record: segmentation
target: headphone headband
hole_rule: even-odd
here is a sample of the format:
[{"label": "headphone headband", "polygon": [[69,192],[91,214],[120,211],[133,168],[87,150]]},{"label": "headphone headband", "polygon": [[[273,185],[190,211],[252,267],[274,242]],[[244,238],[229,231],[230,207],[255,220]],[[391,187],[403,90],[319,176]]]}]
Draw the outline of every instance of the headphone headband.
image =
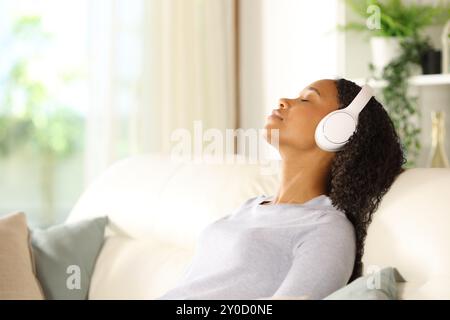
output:
[{"label": "headphone headband", "polygon": [[344,110],[350,113],[356,118],[357,118],[359,114],[367,104],[374,95],[373,89],[369,86],[370,85],[365,84],[357,95],[353,100]]}]

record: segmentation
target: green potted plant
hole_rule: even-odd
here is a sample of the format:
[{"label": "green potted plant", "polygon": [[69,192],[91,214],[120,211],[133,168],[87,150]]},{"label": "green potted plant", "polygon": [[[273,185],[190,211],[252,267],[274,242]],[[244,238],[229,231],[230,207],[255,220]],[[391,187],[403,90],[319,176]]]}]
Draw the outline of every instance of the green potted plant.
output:
[{"label": "green potted plant", "polygon": [[346,4],[360,17],[365,19],[365,22],[350,22],[341,28],[348,31],[358,31],[367,33],[370,37],[370,41],[372,56],[372,64],[375,75],[380,76],[384,68],[388,63],[401,54],[401,41],[416,35],[425,28],[429,26],[444,23],[449,17],[449,4],[441,0],[437,5],[431,5],[414,2],[405,3],[401,0],[345,0]]}]

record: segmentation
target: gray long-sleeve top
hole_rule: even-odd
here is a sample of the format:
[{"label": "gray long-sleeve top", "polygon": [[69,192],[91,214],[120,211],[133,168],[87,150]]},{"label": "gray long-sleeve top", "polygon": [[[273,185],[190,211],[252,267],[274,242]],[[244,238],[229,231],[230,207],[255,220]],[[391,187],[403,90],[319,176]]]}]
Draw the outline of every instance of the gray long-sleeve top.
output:
[{"label": "gray long-sleeve top", "polygon": [[249,199],[233,212],[215,221],[201,231],[194,256],[176,287],[157,298],[157,300],[172,299],[251,299],[266,298],[274,296],[293,297],[307,296],[311,299],[322,299],[347,284],[352,272],[356,253],[354,227],[344,214],[333,206],[329,197],[325,195],[318,196],[302,204],[263,204],[263,202],[271,200],[273,196],[260,195]]}]

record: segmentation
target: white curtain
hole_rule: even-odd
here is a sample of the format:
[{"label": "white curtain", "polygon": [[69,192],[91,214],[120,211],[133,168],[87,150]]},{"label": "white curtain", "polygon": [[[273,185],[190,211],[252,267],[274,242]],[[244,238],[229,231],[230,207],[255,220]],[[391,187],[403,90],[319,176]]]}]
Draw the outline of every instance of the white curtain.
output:
[{"label": "white curtain", "polygon": [[203,129],[214,128],[221,130],[235,127],[236,122],[235,25],[235,0],[91,0],[90,5],[90,23],[89,56],[90,102],[86,133],[86,183],[88,183],[114,161],[132,154],[152,152],[170,152],[172,144],[170,140],[171,133],[178,128],[186,128],[192,132],[194,120],[201,120]]}]

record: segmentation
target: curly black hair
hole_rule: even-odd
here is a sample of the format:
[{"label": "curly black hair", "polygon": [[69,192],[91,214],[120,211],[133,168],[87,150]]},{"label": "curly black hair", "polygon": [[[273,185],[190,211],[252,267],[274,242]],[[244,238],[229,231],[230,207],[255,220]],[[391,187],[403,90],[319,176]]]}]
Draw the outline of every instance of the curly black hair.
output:
[{"label": "curly black hair", "polygon": [[[402,166],[407,162],[399,137],[389,116],[385,109],[373,96],[359,115],[358,122],[355,133],[351,136],[344,148],[336,153],[332,163],[327,185],[327,193],[335,207],[344,213],[354,226],[356,237],[356,254],[354,268],[349,283],[362,275],[363,267],[362,259],[364,252],[364,244],[368,228],[382,198],[389,189],[398,175],[405,170]],[[338,79],[335,82],[338,94],[339,109],[346,108],[362,88],[350,80]]]}]

